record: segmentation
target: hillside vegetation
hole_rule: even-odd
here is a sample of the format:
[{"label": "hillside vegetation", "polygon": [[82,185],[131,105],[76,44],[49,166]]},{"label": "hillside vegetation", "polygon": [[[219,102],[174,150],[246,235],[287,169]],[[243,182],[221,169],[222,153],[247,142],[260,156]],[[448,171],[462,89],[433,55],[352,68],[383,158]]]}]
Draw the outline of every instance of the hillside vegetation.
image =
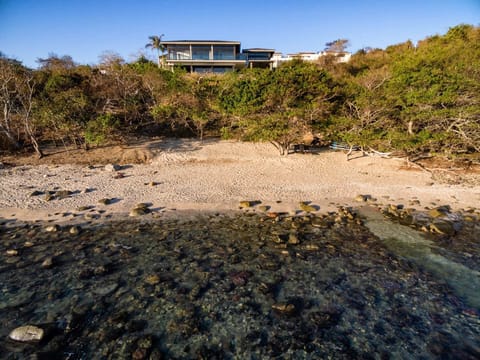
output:
[{"label": "hillside vegetation", "polygon": [[315,134],[325,141],[342,141],[382,151],[400,151],[407,155],[436,154],[455,156],[480,152],[480,27],[460,25],[449,30],[445,35],[429,37],[415,45],[409,41],[384,49],[365,49],[354,54],[349,63],[336,63],[334,58],[326,56],[318,63],[294,61],[286,63],[274,71],[251,69],[220,75],[187,74],[179,70],[174,72],[159,69],[156,64],[143,58],[129,64],[115,54],[105,55],[97,66],[78,65],[68,56],[39,59],[38,70],[28,69],[19,62],[5,57],[0,57],[0,151],[35,150],[41,156],[44,144],[91,147],[107,143],[123,143],[135,136],[217,136],[253,141],[273,141],[283,153],[291,144],[299,142],[307,134]]}]

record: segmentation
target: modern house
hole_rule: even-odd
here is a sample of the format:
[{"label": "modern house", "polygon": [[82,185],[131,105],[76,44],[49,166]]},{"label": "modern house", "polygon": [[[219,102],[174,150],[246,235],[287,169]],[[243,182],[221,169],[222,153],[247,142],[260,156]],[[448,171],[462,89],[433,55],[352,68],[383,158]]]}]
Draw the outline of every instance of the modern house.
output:
[{"label": "modern house", "polygon": [[273,62],[271,58],[275,51],[271,49],[263,49],[257,48],[241,50],[241,43],[237,41],[197,40],[180,40],[178,41],[161,41],[166,50],[163,60],[164,65],[173,70],[174,67],[181,67],[190,72],[205,73],[205,72],[220,73],[248,67],[253,68],[259,67],[264,68],[273,68]]}]

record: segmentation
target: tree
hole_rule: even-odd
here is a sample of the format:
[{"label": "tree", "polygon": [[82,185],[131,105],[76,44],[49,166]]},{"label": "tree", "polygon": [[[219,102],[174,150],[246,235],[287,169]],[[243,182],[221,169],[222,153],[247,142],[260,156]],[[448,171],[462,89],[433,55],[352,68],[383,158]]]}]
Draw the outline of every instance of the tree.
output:
[{"label": "tree", "polygon": [[38,58],[37,61],[40,69],[53,71],[58,70],[70,70],[75,69],[76,65],[71,56],[67,55],[59,56],[54,53],[50,53],[48,58]]},{"label": "tree", "polygon": [[[66,146],[66,140],[74,144],[78,147],[83,141],[82,134],[85,124],[92,115],[93,111],[93,106],[89,94],[92,81],[92,69],[87,66],[80,66],[72,65],[73,61],[63,62],[54,61],[55,66],[42,66],[36,73],[36,80],[38,84],[38,89],[35,96],[35,105],[34,112],[37,124],[42,127],[44,140],[53,140],[56,146],[58,139]],[[46,62],[52,64],[51,59]]]},{"label": "tree", "polygon": [[149,37],[150,42],[144,46],[146,47],[144,48],[150,48],[157,51],[157,56],[158,66],[160,69],[161,65],[161,55],[165,50],[165,46],[162,42],[162,37],[165,35],[163,34],[159,36],[154,35]]},{"label": "tree", "polygon": [[339,53],[344,53],[346,49],[349,45],[349,40],[347,39],[339,39],[332,41],[325,44],[326,45],[325,50],[326,52]]},{"label": "tree", "polygon": [[[32,113],[34,101],[35,84],[33,72],[14,60],[4,58],[0,58],[0,104],[3,109],[3,116],[0,125],[0,130],[15,148],[20,148],[19,140],[30,143],[39,157],[43,156],[37,140],[34,126]],[[17,131],[17,138],[14,136]]]}]

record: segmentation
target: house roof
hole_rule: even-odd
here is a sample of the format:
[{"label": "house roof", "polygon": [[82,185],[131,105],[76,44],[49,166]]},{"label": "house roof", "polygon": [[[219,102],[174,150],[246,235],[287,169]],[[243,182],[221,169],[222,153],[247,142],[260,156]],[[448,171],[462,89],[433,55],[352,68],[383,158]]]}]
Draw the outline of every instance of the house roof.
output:
[{"label": "house roof", "polygon": [[233,41],[213,40],[173,40],[171,41],[162,41],[162,44],[169,45],[184,44],[188,44],[209,45],[216,44],[221,45],[235,45],[240,46],[241,43],[238,41]]},{"label": "house roof", "polygon": [[275,51],[274,49],[260,48],[251,48],[247,49],[243,49],[243,52],[268,52],[275,53]]}]

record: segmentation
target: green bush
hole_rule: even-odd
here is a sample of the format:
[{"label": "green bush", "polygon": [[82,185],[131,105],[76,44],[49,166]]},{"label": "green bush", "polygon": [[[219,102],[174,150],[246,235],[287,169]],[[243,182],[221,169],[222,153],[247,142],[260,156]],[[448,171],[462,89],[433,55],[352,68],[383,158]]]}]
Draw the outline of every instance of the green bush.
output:
[{"label": "green bush", "polygon": [[89,145],[94,145],[96,146],[107,143],[111,138],[111,136],[119,125],[119,121],[117,120],[113,114],[103,114],[94,119],[87,122],[85,132],[85,142]]}]

